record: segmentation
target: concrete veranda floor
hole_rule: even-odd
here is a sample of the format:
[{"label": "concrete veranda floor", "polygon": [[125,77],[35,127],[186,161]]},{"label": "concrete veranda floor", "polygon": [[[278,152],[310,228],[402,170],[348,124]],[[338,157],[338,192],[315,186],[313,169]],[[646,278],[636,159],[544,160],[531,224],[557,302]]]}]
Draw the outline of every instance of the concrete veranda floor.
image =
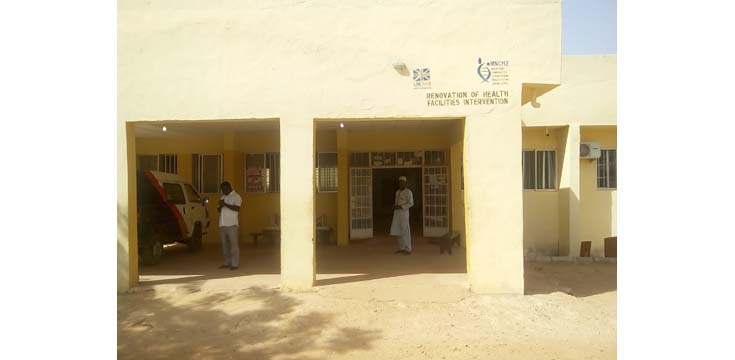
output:
[{"label": "concrete veranda floor", "polygon": [[464,249],[455,248],[453,256],[439,255],[438,247],[421,238],[414,238],[414,252],[411,256],[393,255],[395,244],[391,238],[379,238],[354,243],[347,247],[317,246],[317,284],[312,292],[288,293],[279,290],[279,248],[272,246],[241,245],[241,268],[235,271],[217,269],[221,259],[218,247],[208,246],[199,253],[188,253],[181,247],[167,248],[163,262],[157,266],[141,268],[141,285],[129,293],[118,296],[118,358],[305,359],[341,358],[348,359],[430,358],[443,359],[528,358],[616,358],[616,264],[525,263],[526,296],[493,296],[472,294],[467,289]]}]

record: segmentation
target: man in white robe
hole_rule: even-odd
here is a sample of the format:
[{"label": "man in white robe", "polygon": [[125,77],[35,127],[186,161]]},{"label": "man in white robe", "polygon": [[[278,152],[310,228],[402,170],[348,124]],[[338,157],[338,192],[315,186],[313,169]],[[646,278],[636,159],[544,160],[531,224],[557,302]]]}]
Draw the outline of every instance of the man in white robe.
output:
[{"label": "man in white robe", "polygon": [[390,231],[390,235],[395,236],[399,236],[398,242],[399,248],[395,253],[402,253],[405,255],[410,255],[412,251],[409,218],[409,210],[414,204],[412,191],[406,187],[406,177],[402,175],[399,179],[399,188],[396,192],[395,197],[393,218]]}]

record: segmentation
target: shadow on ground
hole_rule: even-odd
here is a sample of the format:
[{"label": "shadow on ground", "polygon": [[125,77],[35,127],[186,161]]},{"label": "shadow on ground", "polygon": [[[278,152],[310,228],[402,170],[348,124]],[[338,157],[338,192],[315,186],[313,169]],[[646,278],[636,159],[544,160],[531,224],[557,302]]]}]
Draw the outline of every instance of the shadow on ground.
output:
[{"label": "shadow on ground", "polygon": [[[396,244],[394,238],[383,236],[371,239],[352,241],[349,246],[319,245],[315,249],[317,278],[315,285],[321,287],[331,287],[337,285],[423,274],[452,275],[453,282],[461,286],[467,282],[462,279],[456,280],[457,276],[465,277],[467,268],[465,248],[455,247],[452,255],[440,255],[438,246],[430,243],[428,238],[415,237],[413,242],[414,252],[409,256],[394,254]],[[166,248],[162,263],[155,266],[144,266],[140,269],[142,286],[190,284],[202,284],[210,280],[226,280],[231,288],[245,288],[255,285],[277,287],[280,280],[280,247],[264,243],[256,247],[250,244],[241,244],[241,267],[235,271],[217,269],[222,260],[219,247],[213,243],[196,253],[189,253],[185,246],[174,246]],[[547,263],[524,263],[525,294],[530,295],[562,292],[579,297],[589,296],[617,290],[616,264],[596,263],[551,262]]]},{"label": "shadow on ground", "polygon": [[301,301],[275,290],[258,287],[232,291],[202,291],[196,284],[177,286],[173,292],[158,292],[151,288],[118,296],[118,358],[125,359],[201,358],[270,359],[274,357],[281,359],[316,359],[325,354],[342,354],[354,351],[371,349],[374,341],[380,338],[380,331],[345,327],[336,327],[332,324],[335,314],[313,311],[305,312],[299,309]]},{"label": "shadow on ground", "polygon": [[586,297],[611,292],[617,290],[617,265],[613,263],[588,263],[558,262],[540,263],[526,263],[524,268],[525,290],[525,295],[547,294],[558,292],[563,292],[576,297]]},{"label": "shadow on ground", "polygon": [[[414,239],[414,252],[409,256],[394,254],[395,240],[389,237],[380,237],[372,239],[353,241],[349,246],[319,245],[315,249],[316,258],[317,286],[322,286],[416,274],[466,273],[465,248],[454,247],[453,255],[440,255],[438,246],[430,243],[428,238],[419,237]],[[233,271],[217,269],[222,261],[219,247],[215,244],[210,244],[197,253],[189,253],[183,244],[164,248],[164,256],[160,264],[153,266],[140,266],[141,285],[180,284],[188,284],[215,279],[226,279],[244,276],[261,275],[280,275],[280,247],[268,244],[256,246],[250,244],[240,244],[241,254],[240,269]]]}]

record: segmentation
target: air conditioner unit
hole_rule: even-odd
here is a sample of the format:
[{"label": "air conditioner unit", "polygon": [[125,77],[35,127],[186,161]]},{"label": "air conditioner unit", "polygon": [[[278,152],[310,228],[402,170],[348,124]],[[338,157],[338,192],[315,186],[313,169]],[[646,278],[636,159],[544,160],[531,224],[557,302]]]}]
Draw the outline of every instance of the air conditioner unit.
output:
[{"label": "air conditioner unit", "polygon": [[599,142],[585,142],[580,144],[580,158],[585,159],[598,159],[601,155],[601,150]]}]

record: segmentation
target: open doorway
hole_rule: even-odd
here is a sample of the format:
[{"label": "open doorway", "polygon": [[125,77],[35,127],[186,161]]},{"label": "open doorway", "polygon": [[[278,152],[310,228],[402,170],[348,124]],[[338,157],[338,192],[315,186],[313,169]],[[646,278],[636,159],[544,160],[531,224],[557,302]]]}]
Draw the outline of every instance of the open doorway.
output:
[{"label": "open doorway", "polygon": [[[140,254],[139,284],[146,285],[187,282],[215,278],[231,278],[255,274],[272,276],[276,283],[280,270],[280,136],[279,119],[135,122],[135,142],[136,172],[149,181],[145,183],[137,182],[139,204],[149,192],[158,198],[159,212],[148,211],[147,206],[138,206],[138,246]],[[239,262],[231,258],[228,264],[232,269],[220,268],[227,260],[223,258],[220,235],[218,203],[221,196],[221,183],[228,181],[243,202],[237,216]],[[146,261],[147,249],[156,249],[157,261]]]},{"label": "open doorway", "polygon": [[393,207],[395,199],[395,193],[398,188],[398,177],[405,176],[407,180],[407,188],[411,190],[413,194],[414,205],[409,212],[410,216],[411,232],[417,236],[422,236],[422,222],[423,212],[422,199],[421,168],[417,167],[415,168],[395,168],[373,169],[373,207],[374,235],[379,236],[384,235],[388,236],[393,216]]}]

